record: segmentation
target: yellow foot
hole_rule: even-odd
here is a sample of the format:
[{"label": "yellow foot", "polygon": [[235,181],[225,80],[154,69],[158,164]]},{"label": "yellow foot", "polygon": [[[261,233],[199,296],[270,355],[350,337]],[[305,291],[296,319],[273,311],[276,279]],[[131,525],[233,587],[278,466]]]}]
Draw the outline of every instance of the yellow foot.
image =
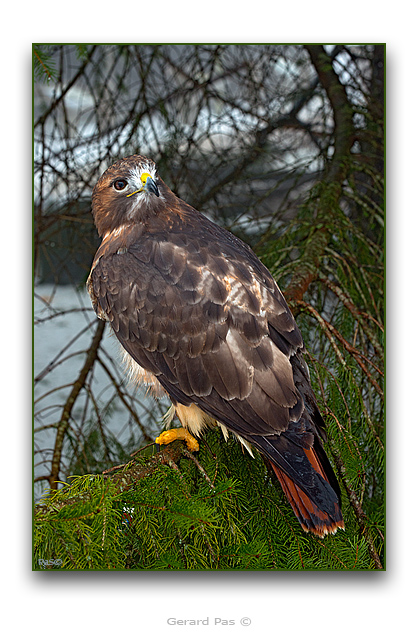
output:
[{"label": "yellow foot", "polygon": [[189,450],[194,452],[199,450],[199,445],[196,439],[184,428],[175,428],[163,432],[156,438],[155,443],[162,445],[163,444],[168,444],[176,440],[185,440]]}]

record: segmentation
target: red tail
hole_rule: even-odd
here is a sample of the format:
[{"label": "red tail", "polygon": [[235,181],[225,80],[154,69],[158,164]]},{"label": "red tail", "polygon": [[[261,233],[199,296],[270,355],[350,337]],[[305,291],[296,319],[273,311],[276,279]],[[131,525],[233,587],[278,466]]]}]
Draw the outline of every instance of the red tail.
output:
[{"label": "red tail", "polygon": [[[299,486],[294,483],[292,479],[285,474],[278,466],[271,462],[272,467],[292,508],[302,527],[307,532],[311,532],[322,538],[328,534],[334,534],[338,528],[344,529],[344,523],[338,503],[334,503],[335,511],[332,515],[320,509]],[[315,449],[304,449],[305,453],[314,470],[319,474],[329,483],[329,481],[314,450]]]}]

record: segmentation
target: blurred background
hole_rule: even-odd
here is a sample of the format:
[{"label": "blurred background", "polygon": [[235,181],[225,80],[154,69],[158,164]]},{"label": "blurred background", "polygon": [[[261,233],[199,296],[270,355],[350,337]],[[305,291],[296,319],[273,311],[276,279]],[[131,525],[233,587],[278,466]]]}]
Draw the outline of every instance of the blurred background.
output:
[{"label": "blurred background", "polygon": [[305,338],[313,385],[329,429],[331,454],[358,522],[367,520],[380,537],[384,511],[383,398],[384,341],[384,100],[385,52],[384,45],[34,45],[34,64],[34,442],[35,498],[72,474],[96,473],[127,460],[133,451],[154,441],[169,403],[157,402],[127,382],[118,355],[118,346],[92,310],[84,285],[99,241],[91,217],[91,191],[102,172],[118,159],[138,152],[155,160],[162,178],[178,196],[249,243],[275,276],[287,298]]}]

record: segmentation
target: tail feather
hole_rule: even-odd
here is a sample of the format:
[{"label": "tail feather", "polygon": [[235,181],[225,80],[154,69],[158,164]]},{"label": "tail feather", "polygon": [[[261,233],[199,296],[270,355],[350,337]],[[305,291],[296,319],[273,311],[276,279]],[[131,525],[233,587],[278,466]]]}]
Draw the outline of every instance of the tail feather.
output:
[{"label": "tail feather", "polygon": [[[291,506],[303,529],[307,532],[311,532],[322,538],[328,534],[334,534],[338,528],[344,529],[344,523],[341,512],[339,502],[333,501],[334,512],[329,512],[329,505],[327,511],[321,509],[309,495],[303,491],[284,471],[270,460],[273,469]],[[314,449],[304,449],[305,454],[313,468],[328,484],[330,484],[325,471]]]}]

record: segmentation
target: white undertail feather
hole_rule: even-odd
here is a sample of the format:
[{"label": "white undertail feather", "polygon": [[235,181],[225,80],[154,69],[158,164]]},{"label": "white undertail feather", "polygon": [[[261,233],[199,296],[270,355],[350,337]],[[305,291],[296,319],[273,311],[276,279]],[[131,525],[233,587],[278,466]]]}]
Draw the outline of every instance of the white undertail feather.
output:
[{"label": "white undertail feather", "polygon": [[[189,406],[185,406],[178,404],[175,407],[176,413],[183,427],[187,428],[188,430],[193,436],[200,437],[200,435],[206,427],[211,427],[218,426],[220,427],[225,440],[227,440],[229,436],[229,431],[225,426],[201,410],[197,405],[193,404]],[[251,446],[240,436],[234,432],[235,436],[253,458]]]}]

